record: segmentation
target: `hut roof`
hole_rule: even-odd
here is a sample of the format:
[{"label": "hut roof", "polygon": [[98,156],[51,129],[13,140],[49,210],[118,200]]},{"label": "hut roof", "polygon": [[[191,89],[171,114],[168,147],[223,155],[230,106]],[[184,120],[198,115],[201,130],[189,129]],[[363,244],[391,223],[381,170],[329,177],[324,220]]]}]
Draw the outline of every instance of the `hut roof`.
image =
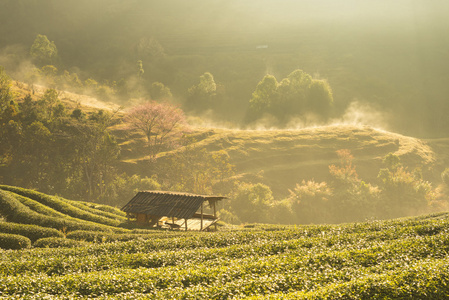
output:
[{"label": "hut roof", "polygon": [[122,209],[123,211],[129,213],[139,213],[156,216],[164,216],[188,219],[194,216],[194,215],[204,201],[216,201],[224,199],[226,197],[216,196],[211,196],[183,193],[160,191],[139,191]]}]

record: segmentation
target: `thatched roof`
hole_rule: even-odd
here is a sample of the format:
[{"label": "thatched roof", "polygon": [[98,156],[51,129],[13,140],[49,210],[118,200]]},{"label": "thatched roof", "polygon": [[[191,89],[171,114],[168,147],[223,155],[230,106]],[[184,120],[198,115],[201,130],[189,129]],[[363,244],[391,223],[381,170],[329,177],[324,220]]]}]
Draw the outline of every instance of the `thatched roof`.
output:
[{"label": "thatched roof", "polygon": [[162,216],[186,219],[192,218],[203,202],[207,201],[211,202],[221,200],[225,198],[220,196],[211,196],[182,193],[159,191],[140,191],[121,209],[125,212],[130,213],[138,213],[155,216]]}]

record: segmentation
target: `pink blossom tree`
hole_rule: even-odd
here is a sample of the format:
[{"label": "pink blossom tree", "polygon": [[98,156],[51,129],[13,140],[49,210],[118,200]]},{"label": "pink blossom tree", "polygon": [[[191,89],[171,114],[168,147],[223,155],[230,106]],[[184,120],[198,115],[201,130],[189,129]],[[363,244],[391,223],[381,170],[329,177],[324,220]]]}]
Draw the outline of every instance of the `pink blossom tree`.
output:
[{"label": "pink blossom tree", "polygon": [[127,113],[125,120],[130,126],[130,128],[139,130],[145,134],[150,149],[150,153],[154,155],[176,137],[187,126],[184,114],[182,110],[175,106],[167,103],[158,103],[154,101],[150,101],[133,108]]}]

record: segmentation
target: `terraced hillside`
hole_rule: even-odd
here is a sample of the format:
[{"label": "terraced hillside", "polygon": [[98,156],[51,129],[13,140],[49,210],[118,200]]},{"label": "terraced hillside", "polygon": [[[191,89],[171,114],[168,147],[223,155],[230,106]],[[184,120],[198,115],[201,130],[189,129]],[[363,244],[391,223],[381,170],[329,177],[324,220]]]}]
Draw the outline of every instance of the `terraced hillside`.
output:
[{"label": "terraced hillside", "polygon": [[449,213],[442,213],[402,219],[333,225],[284,226],[256,224],[239,227],[222,227],[219,232],[192,232],[145,230],[127,230],[120,227],[104,224],[124,219],[119,212],[109,207],[70,201],[23,189],[1,186],[0,191],[1,213],[8,221],[0,221],[0,249],[16,242],[23,250],[0,250],[0,298],[11,299],[208,299],[444,299],[449,296],[449,264],[447,258],[449,250]]},{"label": "terraced hillside", "polygon": [[[0,185],[0,215],[4,217],[8,222],[38,226],[41,228],[51,228],[62,231],[88,230],[105,232],[106,233],[123,233],[129,230],[119,227],[127,221],[124,213],[118,209],[108,206],[85,202],[74,201],[65,199],[55,196],[51,196],[34,191],[10,186]],[[16,233],[14,228],[10,228],[11,232],[4,233]],[[34,229],[39,230],[39,228]]]},{"label": "terraced hillside", "polygon": [[[325,180],[328,175],[328,166],[339,162],[336,151],[340,149],[350,149],[355,158],[358,173],[365,180],[374,180],[382,166],[382,158],[391,152],[399,156],[404,164],[410,168],[421,167],[427,175],[438,176],[442,171],[433,169],[436,162],[436,154],[432,147],[422,140],[373,128],[368,126],[335,125],[295,130],[274,130],[260,131],[252,130],[198,129],[192,134],[196,141],[195,145],[211,152],[222,150],[226,150],[230,157],[230,162],[235,165],[237,176],[243,179],[248,179],[257,175],[258,179],[270,186],[275,194],[284,195],[288,190],[303,180]],[[139,139],[135,139],[131,144],[129,140],[122,143],[125,169],[144,175],[151,169],[148,165],[153,161],[148,157],[141,157],[142,153],[134,151],[139,147]],[[173,152],[164,153],[159,156],[160,161],[182,150],[181,148]],[[446,141],[440,141],[442,149]]]},{"label": "terraced hillside", "polygon": [[114,207],[87,202],[69,200],[56,196],[52,196],[31,190],[10,186],[0,185],[0,249],[11,249],[26,248],[30,246],[37,247],[46,247],[70,245],[73,240],[80,240],[84,242],[107,241],[121,241],[152,238],[169,235],[171,232],[146,229],[136,229],[134,225],[129,223],[124,212]]}]

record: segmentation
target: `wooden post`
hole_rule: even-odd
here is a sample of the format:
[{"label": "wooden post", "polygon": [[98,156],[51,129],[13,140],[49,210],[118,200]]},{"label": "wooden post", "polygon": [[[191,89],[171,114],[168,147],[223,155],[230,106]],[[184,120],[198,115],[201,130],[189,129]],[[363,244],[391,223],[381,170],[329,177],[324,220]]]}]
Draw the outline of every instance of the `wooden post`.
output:
[{"label": "wooden post", "polygon": [[203,229],[203,203],[201,203],[201,227],[200,231],[204,230]]},{"label": "wooden post", "polygon": [[185,231],[189,230],[188,229],[187,223],[187,219],[185,219]]},{"label": "wooden post", "polygon": [[[214,200],[213,203],[214,214],[214,218],[217,219],[216,208],[216,202],[218,201]],[[215,226],[215,231],[217,231],[217,225],[215,221],[214,228]]]}]

